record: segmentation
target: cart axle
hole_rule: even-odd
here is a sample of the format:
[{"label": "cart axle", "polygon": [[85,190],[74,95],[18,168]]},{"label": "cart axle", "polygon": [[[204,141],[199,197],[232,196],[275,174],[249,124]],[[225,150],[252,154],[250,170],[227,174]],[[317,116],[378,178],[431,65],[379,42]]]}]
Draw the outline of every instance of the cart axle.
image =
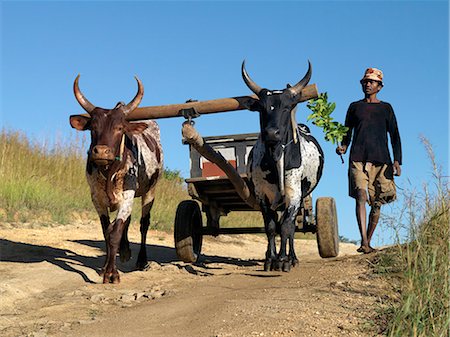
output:
[{"label": "cart axle", "polygon": [[[203,227],[201,231],[201,235],[210,235],[215,236],[223,234],[229,235],[238,234],[265,234],[265,228],[261,227],[251,227],[229,228],[213,228]],[[307,233],[316,233],[316,227],[313,225],[308,225],[301,228],[296,227],[296,232]]]}]

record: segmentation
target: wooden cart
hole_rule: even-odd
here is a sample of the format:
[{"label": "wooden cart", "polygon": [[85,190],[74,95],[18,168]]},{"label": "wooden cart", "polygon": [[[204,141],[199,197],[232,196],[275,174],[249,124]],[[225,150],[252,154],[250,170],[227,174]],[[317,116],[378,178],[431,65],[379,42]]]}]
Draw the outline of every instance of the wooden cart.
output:
[{"label": "wooden cart", "polygon": [[[189,145],[191,166],[190,171],[190,178],[186,179],[189,194],[193,200],[182,201],[177,208],[174,227],[175,246],[178,257],[185,262],[196,262],[200,254],[202,246],[202,236],[207,235],[261,233],[265,233],[264,227],[248,227],[220,228],[220,218],[232,211],[257,211],[256,206],[251,207],[248,202],[243,200],[241,191],[237,189],[225,172],[214,163],[208,160],[197,151],[196,146],[184,139],[184,143]],[[315,208],[316,213],[314,217],[312,197],[308,196],[304,201],[301,209],[297,217],[296,232],[316,232],[319,253],[322,258],[334,257],[338,255],[339,245],[335,199],[327,197],[317,198]],[[222,156],[232,168],[229,172],[234,170],[243,181],[245,185],[249,186],[246,171],[247,160],[251,149],[257,140],[258,134],[254,133],[211,137],[203,137],[203,144]],[[203,226],[201,210],[205,213],[207,221]]]}]

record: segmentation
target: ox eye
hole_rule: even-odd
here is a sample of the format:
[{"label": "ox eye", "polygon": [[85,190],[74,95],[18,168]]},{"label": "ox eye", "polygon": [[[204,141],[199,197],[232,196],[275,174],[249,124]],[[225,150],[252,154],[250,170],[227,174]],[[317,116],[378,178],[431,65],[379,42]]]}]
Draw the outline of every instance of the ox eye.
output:
[{"label": "ox eye", "polygon": [[274,110],[274,106],[270,106],[270,110],[273,111]]}]

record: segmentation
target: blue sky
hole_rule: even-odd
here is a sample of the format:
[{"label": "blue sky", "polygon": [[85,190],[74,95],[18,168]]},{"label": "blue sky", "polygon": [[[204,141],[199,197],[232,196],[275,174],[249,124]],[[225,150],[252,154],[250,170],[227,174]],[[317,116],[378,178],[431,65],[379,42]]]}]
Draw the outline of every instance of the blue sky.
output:
[{"label": "blue sky", "polygon": [[[349,103],[363,97],[359,83],[365,69],[370,66],[382,69],[385,75],[385,86],[378,97],[394,105],[403,145],[403,173],[396,183],[403,189],[411,185],[419,188],[430,180],[430,165],[418,135],[424,135],[432,142],[438,160],[448,176],[449,82],[449,9],[447,1],[142,1],[136,2],[102,1],[1,1],[1,110],[0,127],[22,131],[34,139],[52,141],[58,138],[75,138],[77,132],[70,128],[68,115],[83,112],[73,96],[72,85],[77,74],[81,74],[80,88],[93,104],[107,108],[119,101],[130,101],[138,89],[133,75],[138,75],[146,89],[141,106],[181,103],[188,99],[205,100],[250,94],[240,75],[241,60],[246,59],[248,72],[257,83],[271,89],[281,89],[288,83],[296,83],[306,72],[308,58],[314,67],[311,83],[317,83],[320,92],[328,92],[329,100],[336,102],[335,119],[343,122]],[[313,197],[332,196],[337,200],[340,234],[351,239],[359,239],[354,212],[354,201],[347,196],[347,168],[334,153],[335,146],[325,141],[321,130],[310,125],[313,133],[320,142],[325,152],[326,160],[324,175]],[[199,117],[196,126],[203,136],[258,132],[258,116],[255,112],[240,111]],[[186,178],[189,174],[188,148],[181,144],[181,119],[158,120],[161,128],[166,167],[179,170]],[[390,242],[391,232],[380,228],[375,233],[376,243]],[[305,122],[309,111],[303,103],[297,110],[297,122]],[[393,210],[388,206],[382,210],[388,214]]]}]

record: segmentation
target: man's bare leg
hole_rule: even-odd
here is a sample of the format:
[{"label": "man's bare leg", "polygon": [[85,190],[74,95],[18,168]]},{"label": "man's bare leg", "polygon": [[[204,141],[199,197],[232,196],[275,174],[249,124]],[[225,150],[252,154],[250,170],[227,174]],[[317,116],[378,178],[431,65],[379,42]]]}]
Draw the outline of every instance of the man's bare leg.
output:
[{"label": "man's bare leg", "polygon": [[366,190],[358,189],[357,193],[356,204],[356,216],[361,236],[361,246],[358,250],[358,252],[365,252],[369,250],[369,246],[368,242],[366,222],[366,207],[367,195]]},{"label": "man's bare leg", "polygon": [[381,207],[380,205],[373,205],[370,212],[369,217],[368,234],[367,232],[368,247],[372,249],[373,249],[370,244],[372,236],[378,223],[380,215],[380,211]]}]

